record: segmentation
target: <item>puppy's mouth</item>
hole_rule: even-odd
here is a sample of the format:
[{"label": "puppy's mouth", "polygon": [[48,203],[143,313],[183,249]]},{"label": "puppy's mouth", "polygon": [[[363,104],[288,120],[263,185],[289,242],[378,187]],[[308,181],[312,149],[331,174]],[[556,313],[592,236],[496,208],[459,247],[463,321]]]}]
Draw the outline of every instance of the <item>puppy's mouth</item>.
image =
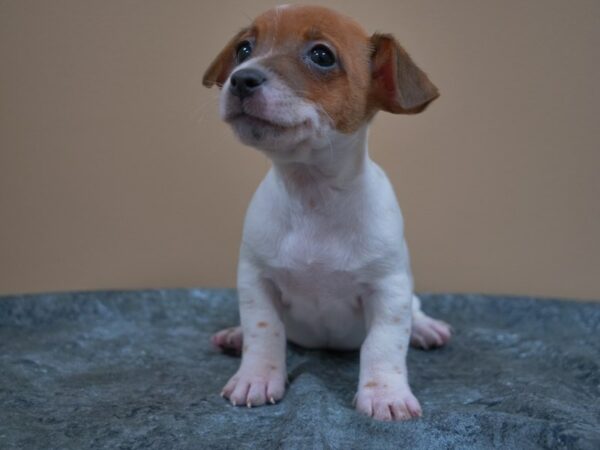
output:
[{"label": "puppy's mouth", "polygon": [[240,99],[227,93],[222,97],[221,108],[221,117],[223,121],[230,125],[236,135],[242,143],[263,151],[283,153],[294,149],[317,136],[321,126],[319,118],[311,105],[290,94],[282,88],[278,90],[256,93],[250,98]]},{"label": "puppy's mouth", "polygon": [[310,121],[306,120],[298,123],[283,123],[261,117],[242,111],[229,116],[224,120],[233,125],[240,123],[264,129],[270,129],[276,132],[293,131],[303,127],[306,127],[310,126]]}]

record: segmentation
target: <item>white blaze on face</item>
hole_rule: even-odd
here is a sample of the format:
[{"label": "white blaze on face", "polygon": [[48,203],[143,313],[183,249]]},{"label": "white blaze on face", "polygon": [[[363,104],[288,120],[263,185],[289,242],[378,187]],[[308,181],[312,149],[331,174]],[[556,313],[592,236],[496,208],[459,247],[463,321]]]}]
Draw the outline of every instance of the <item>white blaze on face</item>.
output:
[{"label": "white blaze on face", "polygon": [[[243,63],[234,70],[222,88],[220,99],[220,110],[222,119],[230,124],[242,142],[259,149],[271,152],[290,152],[304,146],[308,146],[312,148],[326,145],[327,135],[331,130],[330,122],[317,105],[300,97],[276,74],[261,66],[260,61],[264,56]],[[246,68],[251,68],[259,70],[265,74],[267,79],[253,94],[243,99],[232,94],[230,90],[231,78],[236,72]]]}]

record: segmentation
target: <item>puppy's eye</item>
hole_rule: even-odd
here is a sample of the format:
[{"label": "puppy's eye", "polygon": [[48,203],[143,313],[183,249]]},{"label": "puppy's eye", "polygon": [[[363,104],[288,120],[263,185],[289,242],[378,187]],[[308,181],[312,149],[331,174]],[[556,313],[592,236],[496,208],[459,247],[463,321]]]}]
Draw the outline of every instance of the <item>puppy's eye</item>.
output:
[{"label": "puppy's eye", "polygon": [[242,63],[244,61],[249,58],[252,52],[252,47],[250,42],[248,41],[243,41],[237,46],[236,53],[236,59],[238,64]]},{"label": "puppy's eye", "polygon": [[336,61],[335,57],[333,53],[329,48],[322,44],[317,44],[310,50],[309,55],[312,62],[321,67],[328,68],[333,66]]}]

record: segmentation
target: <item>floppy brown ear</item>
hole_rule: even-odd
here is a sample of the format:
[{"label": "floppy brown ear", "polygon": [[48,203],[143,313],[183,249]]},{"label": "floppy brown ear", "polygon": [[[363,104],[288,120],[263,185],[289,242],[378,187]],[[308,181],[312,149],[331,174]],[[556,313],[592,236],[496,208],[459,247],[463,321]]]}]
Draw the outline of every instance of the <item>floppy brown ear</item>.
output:
[{"label": "floppy brown ear", "polygon": [[202,82],[205,87],[211,87],[216,84],[220,88],[224,84],[235,65],[235,56],[236,46],[243,34],[247,33],[247,29],[243,29],[233,37],[221,51],[210,65],[204,74]]},{"label": "floppy brown ear", "polygon": [[408,54],[391,35],[375,33],[371,38],[371,43],[373,50],[371,58],[372,75],[371,86],[371,97],[374,104],[380,109],[397,114],[413,114],[421,112],[435,99],[439,96],[438,90],[429,79],[426,74],[417,67]]}]

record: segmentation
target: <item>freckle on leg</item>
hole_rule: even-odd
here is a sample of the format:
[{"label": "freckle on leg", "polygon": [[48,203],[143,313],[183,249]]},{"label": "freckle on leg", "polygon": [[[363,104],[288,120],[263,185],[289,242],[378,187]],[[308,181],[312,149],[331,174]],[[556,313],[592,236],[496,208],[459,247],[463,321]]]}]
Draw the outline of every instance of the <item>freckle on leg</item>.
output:
[{"label": "freckle on leg", "polygon": [[372,388],[377,386],[378,384],[374,381],[370,381],[368,382],[363,386],[366,388]]},{"label": "freckle on leg", "polygon": [[260,328],[266,328],[268,325],[268,323],[264,321],[261,321],[257,323],[257,326]]}]

